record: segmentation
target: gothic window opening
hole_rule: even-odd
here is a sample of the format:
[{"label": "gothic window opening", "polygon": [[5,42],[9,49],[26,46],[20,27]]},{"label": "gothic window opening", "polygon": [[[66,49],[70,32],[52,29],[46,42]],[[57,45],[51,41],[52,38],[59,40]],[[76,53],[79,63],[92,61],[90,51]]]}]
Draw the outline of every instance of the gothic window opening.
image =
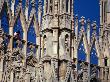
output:
[{"label": "gothic window opening", "polygon": [[69,0],[66,0],[66,12],[68,12],[68,8]]},{"label": "gothic window opening", "polygon": [[8,13],[7,15],[8,9],[6,4],[5,2],[2,10],[1,13],[1,27],[2,27],[4,32],[7,34],[9,33],[9,20]]},{"label": "gothic window opening", "polygon": [[108,66],[108,58],[106,57],[105,56],[104,61],[105,66]]},{"label": "gothic window opening", "polygon": [[[13,46],[15,49],[17,46],[17,42],[19,39],[20,43],[23,39],[23,32],[24,34],[23,29],[21,23],[21,22],[20,18],[18,18],[15,23],[14,25],[13,32],[14,33],[13,36],[14,34]],[[19,45],[19,47],[23,48],[23,45]]]},{"label": "gothic window opening", "polygon": [[73,14],[71,13],[72,9],[72,4],[73,6],[72,1],[73,0],[70,0],[70,13]]},{"label": "gothic window opening", "polygon": [[97,65],[98,63],[98,56],[96,50],[95,45],[93,45],[91,50],[90,57],[90,63],[93,64]]},{"label": "gothic window opening", "polygon": [[106,19],[107,7],[107,2],[104,2],[104,19],[105,17],[104,21],[105,23],[107,19]]},{"label": "gothic window opening", "polygon": [[62,11],[64,11],[65,2],[66,1],[62,0]]},{"label": "gothic window opening", "polygon": [[53,6],[52,8],[53,4],[53,0],[50,0],[50,11],[52,14],[53,8]]},{"label": "gothic window opening", "polygon": [[78,60],[85,61],[86,59],[86,55],[84,45],[83,41],[81,41],[78,48]]},{"label": "gothic window opening", "polygon": [[68,53],[69,51],[69,35],[67,33],[65,36],[65,48]]},{"label": "gothic window opening", "polygon": [[48,0],[46,0],[46,14],[48,10]]},{"label": "gothic window opening", "polygon": [[50,11],[52,14],[52,4],[50,7]]},{"label": "gothic window opening", "polygon": [[104,13],[103,14],[104,10],[103,5],[104,7],[103,2],[102,0],[101,4],[102,2],[102,23],[104,18],[103,16],[105,15],[103,15]]},{"label": "gothic window opening", "polygon": [[46,47],[47,39],[46,35],[44,35],[43,40],[43,51],[44,57],[46,54]]}]

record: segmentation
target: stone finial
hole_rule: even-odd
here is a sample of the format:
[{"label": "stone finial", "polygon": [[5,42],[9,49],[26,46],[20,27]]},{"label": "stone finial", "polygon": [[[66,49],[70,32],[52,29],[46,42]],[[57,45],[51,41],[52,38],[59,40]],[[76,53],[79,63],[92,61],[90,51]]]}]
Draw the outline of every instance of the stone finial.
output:
[{"label": "stone finial", "polygon": [[90,44],[90,20],[88,18],[87,23],[87,36],[88,44]]},{"label": "stone finial", "polygon": [[83,27],[86,22],[85,17],[83,15],[79,21],[81,23],[81,27],[82,25]]},{"label": "stone finial", "polygon": [[28,7],[29,5],[29,0],[26,0],[26,5],[24,6]]},{"label": "stone finial", "polygon": [[92,21],[94,22],[91,24],[93,32],[92,34],[95,36],[96,34],[96,30],[97,26],[96,21]]},{"label": "stone finial", "polygon": [[76,14],[75,17],[75,19],[78,19],[78,14]]},{"label": "stone finial", "polygon": [[11,2],[11,6],[12,16],[14,16],[14,10],[15,0],[12,0]]},{"label": "stone finial", "polygon": [[78,25],[78,15],[75,15],[75,25]]},{"label": "stone finial", "polygon": [[32,7],[35,7],[36,3],[35,0],[31,0],[31,3]]},{"label": "stone finial", "polygon": [[87,24],[90,25],[90,19],[87,19]]},{"label": "stone finial", "polygon": [[40,0],[38,1],[39,9],[42,5],[42,1]]},{"label": "stone finial", "polygon": [[28,12],[29,0],[26,0],[25,11],[26,21],[28,21]]},{"label": "stone finial", "polygon": [[19,3],[22,3],[22,0],[19,0]]},{"label": "stone finial", "polygon": [[91,29],[96,30],[97,25],[96,22],[97,21],[92,21],[94,22],[90,25],[94,28]]}]

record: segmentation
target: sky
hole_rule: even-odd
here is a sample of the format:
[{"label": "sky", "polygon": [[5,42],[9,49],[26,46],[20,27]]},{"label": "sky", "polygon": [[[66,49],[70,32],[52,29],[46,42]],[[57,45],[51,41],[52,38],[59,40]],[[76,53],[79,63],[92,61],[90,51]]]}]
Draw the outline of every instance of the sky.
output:
[{"label": "sky", "polygon": [[[100,19],[99,21],[100,13],[99,8],[100,10],[99,5],[99,0],[74,0],[74,15],[76,15],[77,14],[80,20],[81,15],[82,16],[84,16],[87,21],[88,17],[91,21],[92,22],[93,21],[97,21],[97,25],[99,26],[99,23]],[[28,33],[28,34],[31,38],[31,40],[28,36],[28,40],[35,43],[36,42],[35,39],[35,34],[34,36],[35,31],[34,33],[32,26],[33,28],[33,23],[30,27],[30,29]],[[5,31],[8,32],[8,25],[9,25],[7,21],[8,21],[6,17],[6,13],[4,13],[4,15],[2,17],[2,26],[5,27]],[[82,42],[79,49],[79,53],[78,51],[80,58],[78,59],[85,60],[85,57],[84,59],[85,55],[85,54],[84,50],[85,52],[83,45],[83,44]],[[95,64],[97,64],[97,59],[95,55],[96,55],[95,48],[92,49],[94,50],[90,53],[94,56],[91,56],[91,60],[92,58],[91,62]],[[14,26],[18,28],[19,29],[14,29],[15,32],[17,30],[22,28],[21,27],[20,21],[18,18],[17,25]],[[23,7],[25,4],[25,0],[23,0]],[[17,1],[19,0],[16,0],[16,5],[17,3]],[[98,29],[97,27],[97,31],[98,33]],[[30,7],[29,12],[31,9]],[[38,4],[39,3],[35,4],[38,5]],[[36,9],[37,11],[37,6]],[[37,1],[39,0],[35,0]],[[22,33],[22,30],[21,31]]]},{"label": "sky", "polygon": [[100,12],[99,8],[100,10],[99,5],[99,0],[74,0],[74,12],[76,15],[77,13],[79,17],[83,16],[87,19],[88,17],[90,20],[97,21],[98,25],[99,23]]},{"label": "sky", "polygon": [[[86,20],[89,18],[91,22],[96,21],[98,26],[97,29],[97,33],[98,31],[99,26],[100,22],[99,24],[100,20],[99,17],[100,19],[100,11],[99,0],[74,0],[74,15],[78,15],[79,19],[80,19],[81,16],[84,16],[85,17],[85,21]],[[83,45],[83,41],[79,47],[78,53],[79,57],[79,59],[84,61],[85,59],[85,50]],[[91,53],[91,61],[89,61],[93,64],[97,64],[98,63],[96,55],[97,55],[96,50],[97,49],[93,46]]]}]

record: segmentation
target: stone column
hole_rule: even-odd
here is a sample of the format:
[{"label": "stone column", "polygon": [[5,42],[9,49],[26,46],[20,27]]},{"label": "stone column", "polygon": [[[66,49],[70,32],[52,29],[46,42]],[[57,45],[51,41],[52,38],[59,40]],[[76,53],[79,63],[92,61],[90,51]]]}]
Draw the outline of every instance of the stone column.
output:
[{"label": "stone column", "polygon": [[[28,30],[24,29],[23,38],[24,41],[25,39],[25,42],[23,46],[23,50],[24,56],[23,64],[25,67],[26,63],[26,59],[27,49],[27,31]],[[24,26],[24,28],[25,28],[25,27]]]},{"label": "stone column", "polygon": [[25,78],[25,82],[30,82],[30,75],[31,77],[28,65],[27,68]]},{"label": "stone column", "polygon": [[100,68],[99,75],[101,82],[103,82],[104,76],[104,63],[102,57],[100,60]]},{"label": "stone column", "polygon": [[11,71],[10,78],[10,82],[14,82],[14,73],[12,69]]},{"label": "stone column", "polygon": [[63,12],[64,11],[65,14],[66,12],[66,0],[63,0],[64,8]]},{"label": "stone column", "polygon": [[100,0],[100,4],[99,2],[100,6],[100,23],[102,26],[102,1]]},{"label": "stone column", "polygon": [[78,16],[75,16],[75,35],[77,41],[78,35]]},{"label": "stone column", "polygon": [[58,59],[54,58],[52,58],[51,61],[52,75],[53,73],[52,77],[53,75],[52,81],[54,82],[58,82]]},{"label": "stone column", "polygon": [[[13,37],[11,37],[10,40],[9,44],[9,48],[12,52],[13,46]],[[13,36],[13,26],[12,24],[9,28],[9,35]]]},{"label": "stone column", "polygon": [[90,20],[88,18],[87,23],[87,39],[89,45],[90,43]]},{"label": "stone column", "polygon": [[108,0],[107,3],[107,24],[110,24],[110,0]]},{"label": "stone column", "polygon": [[[71,8],[71,12],[70,12],[71,13],[71,24],[72,26],[71,26],[72,33],[71,33],[71,57],[73,59],[74,58],[74,45],[76,45],[74,44],[74,39],[76,38],[73,36],[74,35],[74,17],[73,17],[74,12],[73,12],[73,0],[70,1],[72,3],[70,3],[72,5],[70,7]],[[72,2],[71,1],[72,1]]]},{"label": "stone column", "polygon": [[53,57],[56,56],[54,57],[58,58],[58,28],[53,28]]},{"label": "stone column", "polygon": [[46,15],[46,10],[47,12],[46,7],[47,6],[46,3],[47,3],[46,0],[44,0],[44,4],[43,8],[44,12],[44,15]]},{"label": "stone column", "polygon": [[43,48],[44,44],[43,40],[43,37],[44,36],[40,37],[41,41],[41,49],[40,47],[41,51],[41,59],[43,56],[44,49]]},{"label": "stone column", "polygon": [[[49,13],[50,9],[50,0],[48,0],[48,10],[47,12],[49,15],[50,11]],[[48,18],[48,20],[49,20],[49,19]]]},{"label": "stone column", "polygon": [[108,71],[109,73],[108,67],[104,67],[104,73],[105,71],[104,78],[104,82],[108,82],[108,77],[109,79],[108,74],[109,76]]},{"label": "stone column", "polygon": [[43,73],[43,65],[41,63],[39,66],[39,72],[38,70],[40,78],[40,82],[45,82],[44,76]]},{"label": "stone column", "polygon": [[36,51],[36,58],[39,62],[40,58],[40,35],[36,37],[37,50]]},{"label": "stone column", "polygon": [[15,0],[12,0],[11,3],[11,7],[12,15],[14,18],[14,10]]},{"label": "stone column", "polygon": [[26,77],[25,82],[30,82],[30,73],[29,72],[25,74],[27,75],[24,77]]},{"label": "stone column", "polygon": [[108,82],[110,82],[110,77],[109,79],[110,75],[110,57],[108,61],[109,63],[109,71],[108,80],[109,78]]},{"label": "stone column", "polygon": [[64,0],[60,0],[60,14],[62,14],[62,1]]},{"label": "stone column", "polygon": [[38,19],[39,27],[41,27],[42,14],[42,4],[41,0],[39,0],[38,4],[39,2],[38,7]]},{"label": "stone column", "polygon": [[83,82],[91,82],[88,80],[88,76],[91,74],[88,75],[88,70],[86,66],[83,68]]},{"label": "stone column", "polygon": [[68,12],[70,15],[70,11],[71,5],[70,0],[68,2]]}]

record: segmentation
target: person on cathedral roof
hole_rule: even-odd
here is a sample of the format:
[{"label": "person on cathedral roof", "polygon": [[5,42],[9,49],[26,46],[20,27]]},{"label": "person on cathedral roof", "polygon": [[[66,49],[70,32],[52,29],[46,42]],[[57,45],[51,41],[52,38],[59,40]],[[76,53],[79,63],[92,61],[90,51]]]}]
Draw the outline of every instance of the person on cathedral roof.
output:
[{"label": "person on cathedral roof", "polygon": [[14,35],[15,39],[21,40],[19,39],[21,39],[20,36],[20,31],[18,31],[14,33]]}]

